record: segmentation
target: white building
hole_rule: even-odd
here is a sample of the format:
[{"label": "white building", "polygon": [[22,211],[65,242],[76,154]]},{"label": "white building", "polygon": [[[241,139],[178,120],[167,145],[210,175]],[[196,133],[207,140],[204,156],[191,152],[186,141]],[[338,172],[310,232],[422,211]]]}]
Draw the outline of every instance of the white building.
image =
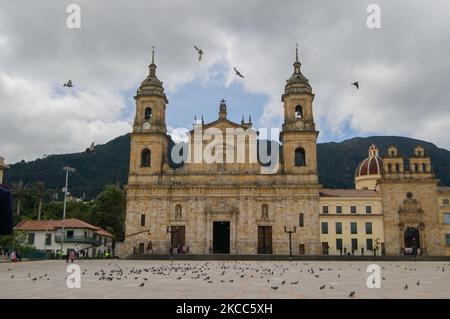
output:
[{"label": "white building", "polygon": [[[72,218],[63,220],[24,220],[15,226],[14,230],[23,231],[27,231],[27,243],[39,250],[55,253],[63,247],[63,251],[73,250],[78,251],[82,254],[86,252],[90,258],[103,256],[106,251],[112,256],[112,234],[101,228],[75,218]],[[65,237],[62,239],[63,227],[64,226]]]}]

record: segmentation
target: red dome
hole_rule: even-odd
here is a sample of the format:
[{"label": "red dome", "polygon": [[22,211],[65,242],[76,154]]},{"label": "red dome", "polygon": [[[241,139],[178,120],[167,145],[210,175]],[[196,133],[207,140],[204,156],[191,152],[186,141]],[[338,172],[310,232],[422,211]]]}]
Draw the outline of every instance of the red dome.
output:
[{"label": "red dome", "polygon": [[358,166],[355,173],[355,177],[367,176],[372,175],[380,175],[382,171],[383,164],[383,160],[378,156],[378,148],[374,145],[372,145],[369,149],[369,157],[363,160]]}]

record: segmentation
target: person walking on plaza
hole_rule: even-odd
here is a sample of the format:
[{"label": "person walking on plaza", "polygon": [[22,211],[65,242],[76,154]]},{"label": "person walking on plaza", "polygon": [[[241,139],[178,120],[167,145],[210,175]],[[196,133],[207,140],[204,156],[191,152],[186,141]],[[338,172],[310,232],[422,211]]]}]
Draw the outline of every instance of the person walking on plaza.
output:
[{"label": "person walking on plaza", "polygon": [[73,263],[73,262],[75,258],[75,253],[72,249],[69,253],[69,257],[68,260],[69,258],[72,263]]}]

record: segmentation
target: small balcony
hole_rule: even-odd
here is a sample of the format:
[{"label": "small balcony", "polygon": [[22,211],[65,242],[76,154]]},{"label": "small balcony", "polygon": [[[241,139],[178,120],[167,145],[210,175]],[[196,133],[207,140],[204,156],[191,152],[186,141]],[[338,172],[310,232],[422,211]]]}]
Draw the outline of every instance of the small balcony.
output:
[{"label": "small balcony", "polygon": [[[101,243],[101,241],[94,237],[75,236],[69,237],[65,236],[64,239],[64,243],[80,243],[96,245],[100,245]],[[55,236],[55,242],[60,243],[61,243],[62,237],[63,236]]]}]

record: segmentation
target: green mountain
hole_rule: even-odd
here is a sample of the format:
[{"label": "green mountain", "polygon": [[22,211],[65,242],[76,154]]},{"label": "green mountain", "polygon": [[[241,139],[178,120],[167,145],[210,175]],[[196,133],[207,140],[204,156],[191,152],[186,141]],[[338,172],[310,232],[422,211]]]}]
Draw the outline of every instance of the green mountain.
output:
[{"label": "green mountain", "polygon": [[[10,184],[15,181],[22,180],[25,184],[43,180],[48,188],[61,191],[65,181],[65,173],[61,168],[68,165],[77,169],[76,173],[71,173],[69,187],[71,193],[76,196],[81,196],[84,192],[87,198],[93,198],[100,193],[105,185],[113,183],[126,184],[129,163],[130,141],[130,133],[114,139],[103,145],[96,146],[94,154],[80,153],[54,155],[28,162],[23,161],[12,165],[5,173],[5,183]],[[327,188],[352,188],[355,170],[360,161],[367,157],[368,148],[371,144],[375,144],[381,149],[381,157],[389,145],[396,145],[399,149],[400,153],[407,157],[412,153],[414,146],[419,144],[423,146],[427,153],[431,157],[434,170],[443,185],[450,185],[450,151],[439,148],[432,143],[404,137],[388,136],[377,136],[364,138],[354,138],[338,143],[318,143],[318,167],[320,175],[320,182]]]}]

